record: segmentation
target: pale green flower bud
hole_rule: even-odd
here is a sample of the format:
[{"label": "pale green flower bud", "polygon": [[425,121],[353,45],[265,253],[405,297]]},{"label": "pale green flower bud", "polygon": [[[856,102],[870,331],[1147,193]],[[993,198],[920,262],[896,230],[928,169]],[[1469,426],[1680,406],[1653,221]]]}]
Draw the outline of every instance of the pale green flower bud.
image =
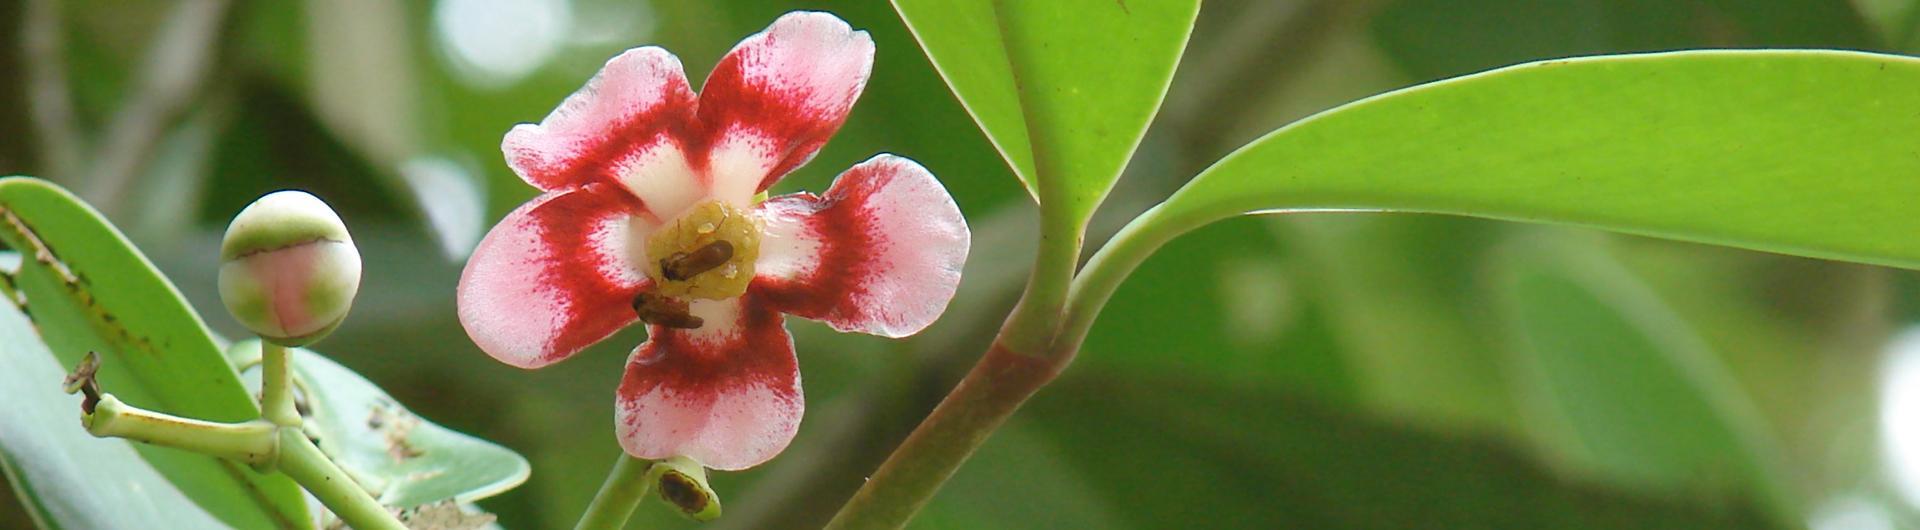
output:
[{"label": "pale green flower bud", "polygon": [[697,521],[710,521],[722,515],[719,496],[708,484],[705,466],[685,457],[675,457],[654,463],[653,473],[656,477],[660,498],[683,514]]},{"label": "pale green flower bud", "polygon": [[304,346],[325,336],[343,320],[359,287],[362,261],[340,217],[321,200],[306,192],[289,190],[265,195],[241,211],[229,225],[222,244],[219,288],[223,302],[234,317],[265,340],[288,346]]}]

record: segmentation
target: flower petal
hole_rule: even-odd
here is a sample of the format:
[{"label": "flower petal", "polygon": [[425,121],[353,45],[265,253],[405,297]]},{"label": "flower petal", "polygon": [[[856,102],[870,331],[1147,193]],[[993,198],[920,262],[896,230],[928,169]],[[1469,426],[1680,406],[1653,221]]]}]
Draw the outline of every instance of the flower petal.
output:
[{"label": "flower petal", "polygon": [[831,14],[819,12],[793,12],[778,18],[769,28],[742,41],[720,61],[701,90],[697,120],[701,128],[696,141],[705,160],[715,196],[741,202],[775,183],[779,178],[812,158],[843,122],[865,85],[872,68],[874,45],[866,31],[857,31]]},{"label": "flower petal", "polygon": [[559,361],[633,322],[637,317],[630,302],[650,281],[634,263],[644,263],[644,246],[628,244],[655,227],[642,214],[643,208],[624,192],[605,184],[594,184],[579,189],[543,195],[513,211],[485,236],[464,268],[457,290],[458,317],[477,346],[504,363],[532,369]]},{"label": "flower petal", "polygon": [[[682,159],[674,137],[690,121],[696,100],[677,57],[658,47],[633,48],[609,60],[585,86],[568,97],[539,124],[519,124],[509,131],[501,144],[509,166],[526,181],[541,190],[556,191],[597,182],[666,187],[658,193],[684,195],[700,189]],[[673,197],[658,197],[637,189],[636,194],[650,203],[675,203]],[[672,208],[658,208],[670,213]]]},{"label": "flower petal", "polygon": [[823,198],[803,193],[766,200],[759,208],[766,230],[752,290],[780,311],[825,322],[840,331],[855,331],[890,337],[903,337],[920,331],[940,315],[954,294],[970,244],[970,233],[956,203],[930,172],[910,159],[883,153],[842,173]]},{"label": "flower petal", "polygon": [[650,339],[634,352],[616,397],[616,433],[625,450],[636,457],[655,460],[685,455],[710,468],[725,470],[745,469],[767,461],[784,449],[795,435],[804,407],[792,342],[778,313],[761,305],[749,295],[724,301],[694,300],[690,312],[706,321],[704,326],[691,330],[649,326]]}]

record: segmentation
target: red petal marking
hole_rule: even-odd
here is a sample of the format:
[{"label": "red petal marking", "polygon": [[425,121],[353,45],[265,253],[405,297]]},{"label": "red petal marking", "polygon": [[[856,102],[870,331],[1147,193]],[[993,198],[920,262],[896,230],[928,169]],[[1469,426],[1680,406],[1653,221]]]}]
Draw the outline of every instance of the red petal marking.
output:
[{"label": "red petal marking", "polygon": [[592,184],[578,189],[543,195],[513,211],[483,238],[464,269],[457,290],[458,317],[478,347],[504,363],[524,368],[534,368],[557,362],[631,323],[637,318],[629,303],[649,281],[642,270],[632,265],[644,261],[642,246],[628,244],[652,228],[644,207],[625,192],[606,184]]},{"label": "red petal marking", "polygon": [[561,190],[596,182],[617,183],[652,151],[674,148],[675,130],[683,129],[694,111],[695,98],[677,57],[658,47],[633,48],[611,59],[585,86],[568,97],[539,124],[519,124],[506,134],[502,146],[509,166],[527,182],[545,191]]},{"label": "red petal marking", "polygon": [[744,39],[720,61],[701,89],[697,122],[700,130],[687,137],[689,157],[713,179],[718,197],[744,199],[775,184],[779,178],[812,158],[843,122],[864,87],[871,71],[874,48],[871,37],[830,14],[819,12],[792,12],[777,19],[767,30]]},{"label": "red petal marking", "polygon": [[690,312],[706,320],[703,328],[688,330],[649,326],[649,341],[639,346],[630,360],[616,399],[616,432],[623,447],[630,455],[653,460],[685,455],[710,468],[725,470],[745,469],[767,461],[784,449],[795,435],[804,407],[793,345],[780,315],[748,296],[722,301],[694,300]]},{"label": "red petal marking", "polygon": [[956,204],[939,182],[923,167],[909,159],[883,153],[842,173],[823,198],[804,193],[773,198],[758,207],[766,229],[751,291],[780,311],[824,322],[841,331],[854,331],[899,338],[918,332],[939,316],[955,293],[970,243],[970,233]]}]

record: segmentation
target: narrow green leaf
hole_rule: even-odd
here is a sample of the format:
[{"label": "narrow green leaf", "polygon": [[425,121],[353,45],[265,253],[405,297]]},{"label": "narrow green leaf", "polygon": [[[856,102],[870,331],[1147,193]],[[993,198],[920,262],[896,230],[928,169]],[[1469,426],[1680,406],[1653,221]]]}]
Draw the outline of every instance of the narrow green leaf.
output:
[{"label": "narrow green leaf", "polygon": [[[257,408],[218,349],[205,326],[166,279],[106,221],[71,194],[42,180],[15,177],[0,179],[0,240],[24,255],[16,283],[28,313],[60,366],[72,366],[89,351],[99,351],[105,364],[98,374],[102,389],[136,405],[177,415],[215,421],[243,421],[257,417]],[[244,465],[178,450],[140,445],[139,453],[192,500],[230,526],[242,528],[302,528],[310,521],[298,487],[283,475],[260,475]],[[216,258],[209,255],[207,267],[215,266]]]},{"label": "narrow green leaf", "polygon": [[896,0],[895,5],[938,69],[1029,188],[1044,201],[1066,201],[1066,208],[1082,219],[1091,213],[1118,178],[1160,105],[1200,8],[1198,0],[1114,1],[1108,0],[959,2]]},{"label": "narrow green leaf", "polygon": [[[320,354],[304,349],[294,349],[294,370],[311,410],[310,426],[319,437],[319,447],[369,489],[385,506],[411,508],[451,499],[459,503],[468,503],[503,492],[524,482],[531,473],[525,458],[504,447],[442,427],[412,413],[372,382]],[[244,364],[260,359],[260,344],[256,339],[234,344],[227,356]]]},{"label": "narrow green leaf", "polygon": [[1,469],[33,521],[45,529],[139,528],[219,528],[222,523],[182,493],[124,441],[95,439],[81,428],[77,416],[80,397],[63,394],[60,383],[66,370],[41,340],[30,323],[11,302],[0,302],[0,404],[0,464]]},{"label": "narrow green leaf", "polygon": [[1912,215],[1920,179],[1920,59],[1855,51],[1705,51],[1598,57],[1540,62],[1409,88],[1353,103],[1279,129],[1226,157],[1169,199],[1150,222],[1196,223],[1247,212],[1350,209],[1428,212],[1583,226],[1767,251],[1913,268],[1920,266],[1920,216]]},{"label": "narrow green leaf", "polygon": [[1645,285],[1604,252],[1573,234],[1556,231],[1522,239],[1498,255],[1496,291],[1509,333],[1516,389],[1529,428],[1544,451],[1567,465],[1636,489],[1671,494],[1693,491],[1733,493],[1764,501],[1784,523],[1799,520],[1791,488],[1785,481],[1781,448],[1755,405],[1742,390],[1707,342]]}]

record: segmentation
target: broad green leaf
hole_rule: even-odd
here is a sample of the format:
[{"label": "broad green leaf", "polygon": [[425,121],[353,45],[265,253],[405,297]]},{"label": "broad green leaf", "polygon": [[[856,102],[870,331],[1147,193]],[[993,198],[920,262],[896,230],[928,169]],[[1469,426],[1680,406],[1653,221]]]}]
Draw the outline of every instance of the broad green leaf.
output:
[{"label": "broad green leaf", "polygon": [[1920,216],[1913,215],[1914,197],[1920,197],[1920,126],[1920,58],[1840,51],[1700,51],[1545,61],[1428,84],[1359,101],[1282,128],[1229,155],[1179,190],[1144,223],[1173,222],[1188,226],[1240,213],[1337,209],[1412,211],[1582,226],[1797,255],[1920,268]]},{"label": "broad green leaf", "polygon": [[[177,415],[213,421],[236,422],[257,418],[257,408],[222,355],[205,326],[166,279],[108,223],[70,193],[43,181],[18,177],[0,179],[0,240],[25,256],[16,280],[28,313],[60,366],[72,366],[89,351],[100,352],[104,364],[98,375],[102,389],[133,405]],[[309,518],[298,487],[283,475],[256,473],[245,465],[178,450],[140,445],[138,453],[198,504],[230,526],[242,528],[289,528],[305,526]],[[217,257],[209,255],[207,267],[216,266]]]},{"label": "broad green leaf", "polygon": [[1655,492],[1734,491],[1769,503],[1783,521],[1798,520],[1778,443],[1755,407],[1706,341],[1652,291],[1596,246],[1578,244],[1591,241],[1557,231],[1518,240],[1498,262],[1495,288],[1509,331],[1517,394],[1531,430],[1545,452],[1573,468],[1586,470],[1636,489]]},{"label": "broad green leaf", "polygon": [[63,394],[60,383],[66,370],[48,349],[24,315],[10,302],[0,302],[0,404],[0,469],[36,525],[48,529],[141,528],[219,528],[222,523],[182,493],[124,441],[95,439],[81,428],[77,416],[80,397]]},{"label": "broad green leaf", "polygon": [[[310,427],[318,437],[320,447],[367,488],[386,506],[410,508],[447,500],[468,503],[506,491],[524,482],[531,472],[528,462],[510,449],[439,426],[415,415],[370,381],[322,355],[303,349],[294,349],[294,371],[311,412]],[[234,344],[227,355],[243,366],[256,363],[260,356],[260,342],[252,340]]]},{"label": "broad green leaf", "polygon": [[1198,13],[1199,2],[1191,0],[1117,2],[1104,0],[1030,1],[981,1],[895,0],[895,6],[943,76],[1030,190],[1044,201],[1066,201],[1065,208],[1081,219],[1090,214],[1118,178],[1160,105]]}]

